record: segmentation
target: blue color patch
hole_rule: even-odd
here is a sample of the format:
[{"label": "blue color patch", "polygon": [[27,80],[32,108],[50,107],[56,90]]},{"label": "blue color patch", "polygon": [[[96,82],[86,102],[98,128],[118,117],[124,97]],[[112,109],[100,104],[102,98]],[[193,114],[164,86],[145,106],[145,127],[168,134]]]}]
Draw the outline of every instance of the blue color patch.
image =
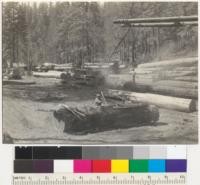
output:
[{"label": "blue color patch", "polygon": [[149,160],[148,167],[148,171],[151,172],[158,172],[156,173],[161,172],[165,172],[165,160]]}]

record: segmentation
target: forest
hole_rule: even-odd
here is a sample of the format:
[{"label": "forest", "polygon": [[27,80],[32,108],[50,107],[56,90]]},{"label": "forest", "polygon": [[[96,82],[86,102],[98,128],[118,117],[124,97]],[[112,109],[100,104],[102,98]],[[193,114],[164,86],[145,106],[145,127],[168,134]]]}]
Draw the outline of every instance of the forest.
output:
[{"label": "forest", "polygon": [[3,49],[2,54],[3,68],[11,67],[15,64],[26,64],[31,71],[32,66],[40,65],[46,62],[51,63],[62,64],[66,63],[81,64],[85,62],[108,62],[111,60],[117,60],[124,64],[133,66],[137,64],[151,61],[156,59],[175,58],[181,56],[196,56],[198,43],[198,31],[197,27],[187,26],[181,27],[149,28],[124,28],[119,25],[112,24],[114,20],[120,18],[166,17],[175,16],[197,15],[198,9],[197,2],[108,2],[104,3],[92,2],[4,2],[2,14],[3,16],[2,37]]}]

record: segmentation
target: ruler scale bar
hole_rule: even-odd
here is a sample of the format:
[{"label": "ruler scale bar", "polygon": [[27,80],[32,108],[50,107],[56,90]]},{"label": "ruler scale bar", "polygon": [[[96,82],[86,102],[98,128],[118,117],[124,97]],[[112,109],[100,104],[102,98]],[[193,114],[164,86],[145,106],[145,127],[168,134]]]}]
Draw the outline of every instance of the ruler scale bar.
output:
[{"label": "ruler scale bar", "polygon": [[120,173],[112,174],[98,174],[100,173],[92,174],[83,174],[79,173],[81,174],[28,174],[24,175],[24,174],[13,175],[13,184],[11,185],[87,185],[118,185],[116,184],[125,185],[173,185],[186,185],[186,173],[167,174],[141,174],[143,173],[133,175],[127,174],[118,174]]}]

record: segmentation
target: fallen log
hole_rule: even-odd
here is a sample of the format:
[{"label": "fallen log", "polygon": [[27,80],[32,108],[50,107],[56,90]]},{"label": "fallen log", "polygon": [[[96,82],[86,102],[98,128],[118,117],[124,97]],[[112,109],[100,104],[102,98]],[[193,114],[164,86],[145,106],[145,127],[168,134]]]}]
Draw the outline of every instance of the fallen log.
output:
[{"label": "fallen log", "polygon": [[154,92],[161,93],[167,95],[169,95],[179,97],[189,98],[196,99],[198,98],[198,89],[185,88],[175,87],[167,86],[155,85],[151,87]]},{"label": "fallen log", "polygon": [[168,60],[156,62],[147,63],[138,65],[138,68],[142,68],[155,67],[163,67],[167,66],[167,67],[171,66],[175,66],[188,67],[186,66],[193,67],[194,65],[198,65],[198,58],[196,57],[193,57],[189,58],[184,58],[172,60]]},{"label": "fallen log", "polygon": [[29,80],[22,79],[18,80],[3,80],[3,85],[29,85],[36,84],[36,82],[32,80]]},{"label": "fallen log", "polygon": [[158,68],[160,69],[148,70],[136,70],[136,75],[150,75],[156,73],[165,73],[180,74],[188,74],[186,75],[190,74],[194,75],[198,73],[198,70],[196,69],[191,70],[187,69],[189,70],[185,69],[184,70],[173,68],[175,69],[168,70],[170,69],[166,69]]},{"label": "fallen log", "polygon": [[198,71],[198,63],[196,66],[188,67],[177,67],[170,69],[173,71]]},{"label": "fallen log", "polygon": [[197,72],[193,71],[184,71],[180,72],[172,71],[159,71],[158,73],[159,77],[167,78],[168,77],[177,77],[188,76],[192,76],[193,74],[193,76],[197,75]]},{"label": "fallen log", "polygon": [[154,73],[152,74],[145,74],[147,75],[143,74],[137,74],[136,73],[135,78],[140,79],[155,79],[156,80],[159,76],[159,74],[158,73]]},{"label": "fallen log", "polygon": [[166,22],[164,23],[173,22],[183,22],[198,21],[198,16],[194,15],[196,16],[187,16],[165,17],[161,17],[145,18],[140,18],[124,19],[117,19],[112,22],[115,24],[123,24],[140,23],[155,23]]},{"label": "fallen log", "polygon": [[166,70],[170,70],[174,71],[172,70],[179,71],[198,71],[198,62],[197,65],[191,66],[175,66],[174,68],[173,64],[171,67],[171,65],[167,66],[161,66],[145,67],[135,68],[135,72],[152,71]]},{"label": "fallen log", "polygon": [[84,134],[97,132],[122,128],[139,127],[137,126],[151,125],[159,119],[159,112],[157,107],[139,103],[136,103],[132,105],[124,105],[126,104],[118,105],[109,105],[100,107],[92,106],[74,107],[70,107],[66,105],[59,105],[58,109],[54,111],[54,117],[59,121],[63,121],[65,124],[64,132],[75,134]]},{"label": "fallen log", "polygon": [[127,85],[131,87],[129,88],[133,87],[134,83],[133,79],[133,75],[131,74],[111,74],[113,75],[108,75],[106,79],[106,83],[109,87],[118,88],[125,88]]},{"label": "fallen log", "polygon": [[111,66],[115,63],[112,62],[108,63],[91,63],[85,62],[84,65],[87,66],[96,66],[107,65]]},{"label": "fallen log", "polygon": [[166,27],[177,27],[190,25],[191,26],[198,26],[198,23],[196,22],[180,22],[177,24],[178,23],[169,22],[165,23],[167,22],[161,22],[157,23],[131,23],[133,24],[127,23],[123,24],[122,27],[152,27],[150,28],[155,27],[163,27],[161,28]]},{"label": "fallen log", "polygon": [[127,91],[111,90],[110,88],[108,91],[108,96],[114,98],[127,98],[132,101],[135,102],[139,102],[146,103],[158,106],[159,107],[185,112],[191,112],[196,111],[196,101],[191,99],[187,99],[174,97],[161,95],[148,93],[139,93]]},{"label": "fallen log", "polygon": [[70,66],[55,66],[54,69],[56,71],[63,71],[70,70],[74,67]]},{"label": "fallen log", "polygon": [[178,87],[183,88],[194,89],[198,89],[198,83],[194,82],[188,82],[173,80],[163,80],[155,82],[155,84],[153,85],[172,87],[178,88],[176,87],[180,88]]},{"label": "fallen log", "polygon": [[33,72],[33,76],[37,77],[50,78],[61,78],[61,74],[64,72],[56,71],[49,71],[47,72]]},{"label": "fallen log", "polygon": [[183,79],[188,76],[197,76],[197,73],[195,72],[182,72],[178,73],[169,71],[158,71],[160,72],[155,72],[151,74],[136,74],[135,77],[135,81],[140,80],[144,80],[148,79],[154,81],[167,80],[171,80],[176,79],[180,77],[182,78],[180,79]]},{"label": "fallen log", "polygon": [[136,86],[140,85],[143,86],[152,86],[154,84],[154,80],[148,79],[135,79],[135,82],[133,82],[137,85]]},{"label": "fallen log", "polygon": [[173,79],[183,81],[194,82],[198,82],[198,76],[197,75],[195,76],[190,76],[176,77]]}]

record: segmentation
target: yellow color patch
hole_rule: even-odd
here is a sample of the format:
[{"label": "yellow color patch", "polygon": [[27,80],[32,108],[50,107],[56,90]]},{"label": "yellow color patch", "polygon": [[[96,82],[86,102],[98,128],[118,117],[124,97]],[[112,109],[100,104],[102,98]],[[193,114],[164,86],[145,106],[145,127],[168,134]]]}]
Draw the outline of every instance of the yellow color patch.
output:
[{"label": "yellow color patch", "polygon": [[112,173],[128,173],[129,171],[129,160],[112,160],[111,163],[111,169]]}]

